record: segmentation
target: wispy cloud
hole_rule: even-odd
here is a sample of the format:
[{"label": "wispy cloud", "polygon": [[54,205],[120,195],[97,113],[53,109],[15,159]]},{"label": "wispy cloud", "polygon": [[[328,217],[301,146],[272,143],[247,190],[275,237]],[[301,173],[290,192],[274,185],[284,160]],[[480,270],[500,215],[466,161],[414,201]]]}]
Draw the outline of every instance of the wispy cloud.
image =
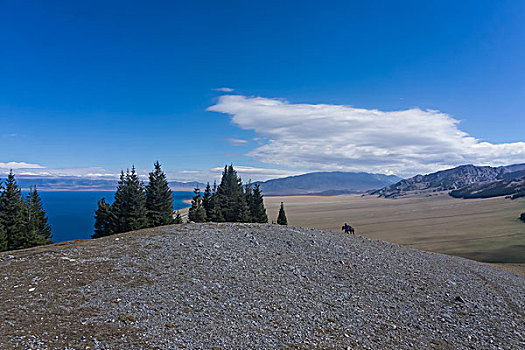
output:
[{"label": "wispy cloud", "polygon": [[29,168],[36,169],[41,169],[45,168],[45,167],[38,164],[35,164],[23,162],[16,162],[12,161],[10,162],[0,162],[0,169],[25,169]]},{"label": "wispy cloud", "polygon": [[23,162],[0,162],[0,175],[6,175],[12,168],[17,176],[55,177],[74,177],[97,178],[117,178],[120,174],[99,167],[79,168],[61,168],[63,169],[49,168],[38,164],[34,164]]},{"label": "wispy cloud", "polygon": [[239,146],[246,145],[248,142],[248,140],[232,138],[227,138],[226,141],[231,144],[235,146]]},{"label": "wispy cloud", "polygon": [[[264,177],[268,177],[273,178],[290,176],[295,175],[302,174],[303,172],[285,170],[277,169],[264,168],[245,166],[233,166],[237,173],[244,177],[249,176],[254,176],[258,178]],[[210,170],[217,172],[222,172],[224,169],[224,167],[217,167]]]},{"label": "wispy cloud", "polygon": [[[37,164],[33,164],[25,162],[0,162],[0,178],[4,178],[12,168],[16,176],[27,176],[45,178],[76,177],[80,178],[101,179],[117,179],[120,175],[120,171],[115,171],[109,170],[99,167],[73,168],[50,168]],[[197,169],[191,169],[175,171],[166,171],[167,176],[170,181],[196,181],[205,182],[209,181],[220,180],[224,167],[215,167],[213,168],[201,170]],[[252,179],[254,181],[261,181],[269,179],[301,174],[302,172],[276,169],[234,165],[237,172],[244,180]],[[145,169],[137,169],[137,173],[143,181],[147,181],[149,170]]]},{"label": "wispy cloud", "polygon": [[233,92],[234,90],[234,89],[226,87],[220,87],[222,88],[217,88],[213,89],[214,91],[223,92]]},{"label": "wispy cloud", "polygon": [[259,97],[249,97],[234,95],[220,96],[218,103],[207,110],[231,115],[233,122],[243,129],[253,130],[268,141],[247,154],[267,163],[290,168],[299,168],[313,170],[330,170],[365,171],[388,174],[409,175],[434,171],[468,163],[491,165],[498,165],[525,162],[525,142],[503,143],[497,144],[481,141],[459,129],[459,121],[448,115],[434,110],[423,110],[416,108],[398,111],[385,111],[355,108],[350,106],[321,104],[291,104],[285,100]]},{"label": "wispy cloud", "polygon": [[[255,167],[236,165],[234,164],[234,168],[243,181],[252,180],[253,182],[258,181],[264,181],[270,179],[279,178],[302,174],[305,172],[276,169]],[[212,182],[215,180],[220,181],[224,168],[223,166],[202,170],[186,170],[175,172],[169,172],[168,177],[173,180],[180,181],[189,181]]]}]

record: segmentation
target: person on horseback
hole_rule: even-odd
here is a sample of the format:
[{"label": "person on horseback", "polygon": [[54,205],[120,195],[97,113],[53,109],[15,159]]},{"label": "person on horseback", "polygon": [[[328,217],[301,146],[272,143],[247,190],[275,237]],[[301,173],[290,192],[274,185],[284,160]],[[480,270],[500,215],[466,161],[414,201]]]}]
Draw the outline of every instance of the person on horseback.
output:
[{"label": "person on horseback", "polygon": [[343,229],[346,234],[351,234],[355,235],[355,229],[351,226],[349,224],[345,223],[342,227],[342,231]]}]

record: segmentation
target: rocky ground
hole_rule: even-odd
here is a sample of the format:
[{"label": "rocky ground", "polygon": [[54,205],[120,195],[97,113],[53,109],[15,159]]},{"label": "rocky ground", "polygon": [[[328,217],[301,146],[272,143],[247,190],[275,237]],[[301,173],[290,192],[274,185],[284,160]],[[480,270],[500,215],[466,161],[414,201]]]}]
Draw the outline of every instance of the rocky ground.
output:
[{"label": "rocky ground", "polygon": [[0,345],[6,349],[183,349],[278,348],[306,349],[313,348],[388,349],[411,348],[462,349],[525,349],[525,278],[465,259],[420,251],[365,238],[302,228],[250,224],[189,224],[150,229],[89,241],[80,241],[0,254]]}]

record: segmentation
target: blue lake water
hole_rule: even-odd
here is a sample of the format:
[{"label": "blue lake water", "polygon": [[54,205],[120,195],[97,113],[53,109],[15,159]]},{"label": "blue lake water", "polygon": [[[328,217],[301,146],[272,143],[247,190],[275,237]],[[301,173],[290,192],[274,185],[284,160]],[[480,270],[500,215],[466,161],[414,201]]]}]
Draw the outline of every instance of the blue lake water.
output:
[{"label": "blue lake water", "polygon": [[[114,199],[114,191],[43,191],[39,191],[43,204],[48,216],[48,221],[52,228],[52,238],[55,243],[60,242],[77,239],[89,239],[93,233],[94,220],[94,213],[97,208],[97,201],[104,197],[108,203],[112,203]],[[191,199],[194,192],[173,191],[173,205],[174,209],[181,209],[190,206],[182,201],[186,199]]]}]

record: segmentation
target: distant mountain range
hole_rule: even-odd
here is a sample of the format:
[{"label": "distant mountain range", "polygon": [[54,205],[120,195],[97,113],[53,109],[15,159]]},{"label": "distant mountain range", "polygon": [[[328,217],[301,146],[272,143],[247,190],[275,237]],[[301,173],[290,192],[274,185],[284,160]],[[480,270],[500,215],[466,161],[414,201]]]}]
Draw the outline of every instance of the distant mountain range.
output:
[{"label": "distant mountain range", "polygon": [[[451,196],[459,198],[485,198],[497,196],[510,196],[514,198],[525,196],[525,163],[498,167],[466,165],[425,175],[419,175],[406,179],[402,179],[394,175],[374,174],[362,172],[317,172],[253,183],[260,185],[263,195],[270,196],[305,195],[322,195],[326,196],[353,193],[368,193],[387,198],[394,198],[410,194],[425,194],[441,191],[450,191]],[[24,189],[36,185],[40,190],[49,191],[115,191],[118,180],[110,178],[101,178],[95,179],[76,177],[48,177],[21,175],[16,177],[19,186]],[[177,191],[193,191],[194,187],[199,187],[202,191],[206,185],[197,181],[187,182],[169,181],[171,189]]]},{"label": "distant mountain range", "polygon": [[402,179],[394,175],[373,174],[362,172],[317,172],[300,175],[254,183],[260,185],[263,195],[275,196],[282,195],[333,195],[349,193],[363,193],[373,189],[380,188],[394,183]]},{"label": "distant mountain range", "polygon": [[194,181],[190,182],[184,182],[170,181],[169,184],[170,188],[175,191],[193,191],[196,187],[200,188],[201,192],[203,192],[205,187],[206,187],[206,184]]},{"label": "distant mountain range", "polygon": [[[36,185],[39,190],[50,191],[115,191],[118,181],[119,180],[104,178],[97,179],[77,177],[44,177],[38,176],[16,175],[17,184],[23,189],[27,189],[31,186],[35,186]],[[198,182],[184,182],[170,181],[169,184],[171,189],[177,191],[192,191],[197,186],[203,189],[206,185]]]},{"label": "distant mountain range", "polygon": [[[276,179],[256,183],[260,185],[264,195],[335,195],[349,193],[361,193],[393,184],[402,178],[393,175],[347,172],[318,172]],[[41,190],[86,191],[114,191],[117,185],[118,180],[105,178],[95,179],[75,177],[53,177],[25,176],[21,175],[16,177],[19,186],[25,189],[35,185]],[[179,191],[191,191],[198,186],[202,191],[206,185],[199,182],[185,182],[169,181],[172,190]]]},{"label": "distant mountain range", "polygon": [[450,191],[452,196],[460,198],[483,198],[506,195],[519,195],[523,190],[525,178],[525,164],[517,164],[513,165],[497,167],[465,165],[454,168],[425,175],[417,175],[411,178],[402,180],[392,185],[387,186],[379,190],[373,191],[370,193],[389,198],[394,198],[406,195],[410,193],[415,193],[420,194],[441,191]]}]

